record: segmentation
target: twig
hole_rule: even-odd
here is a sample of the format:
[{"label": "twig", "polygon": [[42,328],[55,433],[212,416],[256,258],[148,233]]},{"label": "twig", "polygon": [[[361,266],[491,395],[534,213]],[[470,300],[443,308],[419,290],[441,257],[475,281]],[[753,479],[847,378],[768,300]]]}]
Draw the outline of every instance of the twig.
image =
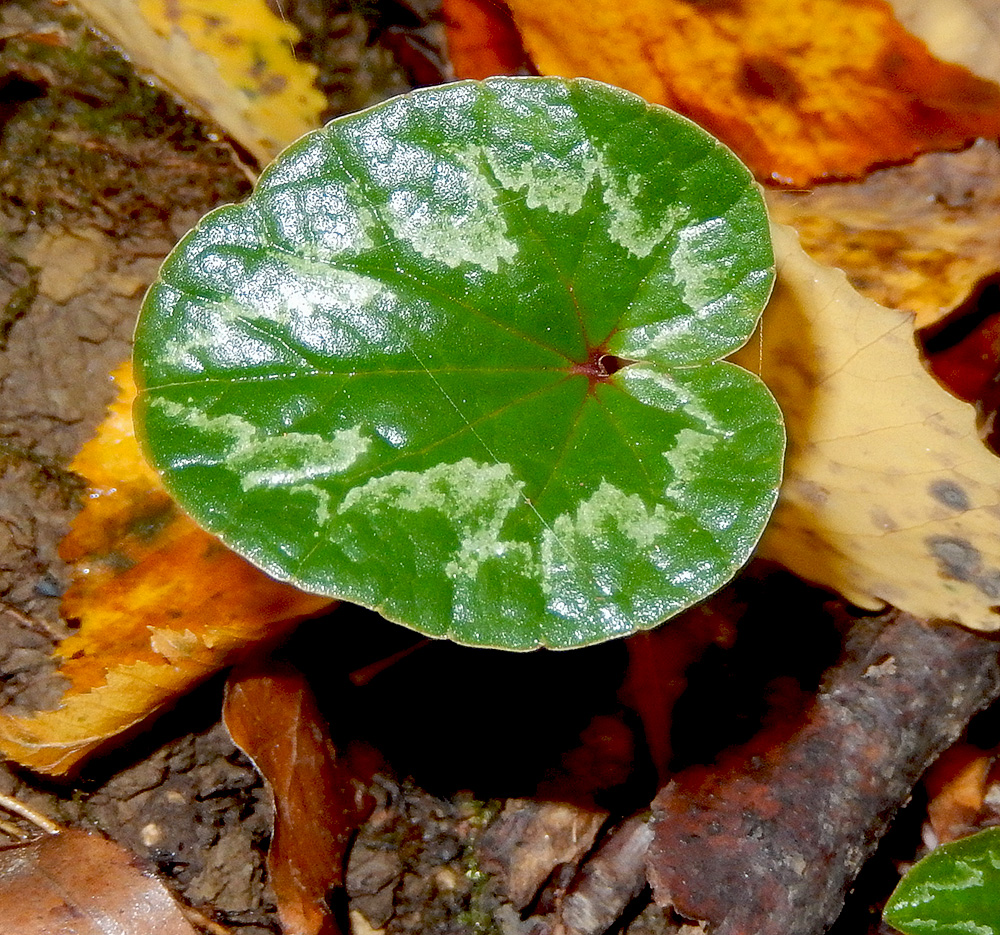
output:
[{"label": "twig", "polygon": [[29,833],[13,823],[5,820],[0,820],[0,831],[17,840],[22,841],[30,837]]},{"label": "twig", "polygon": [[958,737],[971,716],[1000,695],[1000,667],[995,639],[946,624],[931,625],[901,613],[861,624],[851,632],[843,659],[831,669],[816,700],[796,723],[782,725],[711,767],[686,769],[662,790],[654,802],[654,839],[650,848],[648,870],[656,901],[687,918],[707,922],[713,935],[819,935],[837,918],[851,882],[925,768]]},{"label": "twig", "polygon": [[13,797],[0,792],[0,806],[10,812],[18,815],[30,821],[47,833],[52,834],[57,834],[63,829],[46,817]]},{"label": "twig", "polygon": [[233,935],[232,930],[216,922],[197,909],[183,903],[178,900],[177,905],[184,917],[196,927],[212,935]]},{"label": "twig", "polygon": [[566,935],[597,935],[606,931],[621,915],[629,904],[638,897],[646,885],[645,865],[647,853],[653,834],[647,815],[631,817],[612,830],[582,865],[560,907],[562,931]]}]

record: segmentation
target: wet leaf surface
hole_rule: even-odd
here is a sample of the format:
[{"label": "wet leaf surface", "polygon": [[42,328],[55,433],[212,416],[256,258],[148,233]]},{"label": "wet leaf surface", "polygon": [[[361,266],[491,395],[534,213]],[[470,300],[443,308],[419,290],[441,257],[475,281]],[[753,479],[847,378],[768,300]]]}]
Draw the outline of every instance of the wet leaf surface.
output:
[{"label": "wet leaf surface", "polygon": [[958,148],[980,136],[995,137],[1000,131],[1000,88],[960,67],[932,58],[925,45],[901,27],[885,0],[821,0],[693,3],[686,0],[644,0],[621,6],[581,4],[571,0],[510,0],[509,5],[533,61],[542,74],[590,77],[616,84],[684,113],[729,144],[761,179],[800,187],[825,178],[856,178],[880,164],[905,161],[923,151]]},{"label": "wet leaf surface", "polygon": [[772,258],[759,191],[731,153],[686,120],[616,89],[590,82],[513,78],[426,89],[334,123],[297,143],[263,175],[250,202],[213,213],[179,244],[148,295],[137,331],[138,425],[171,493],[204,526],[278,579],[364,605],[431,636],[511,649],[583,645],[654,626],[730,579],[752,550],[774,502],[784,443],[779,411],[754,375],[717,359],[745,342],[770,291]]},{"label": "wet leaf surface", "polygon": [[0,926],[6,932],[22,935],[195,935],[195,931],[163,884],[145,870],[137,857],[120,846],[96,834],[67,830],[26,844],[0,849]]},{"label": "wet leaf surface", "polygon": [[937,848],[908,872],[886,906],[885,918],[894,927],[907,935],[956,935],[973,931],[979,935],[995,935],[1000,932],[1000,905],[996,898],[1000,878],[1000,828],[992,828]]}]

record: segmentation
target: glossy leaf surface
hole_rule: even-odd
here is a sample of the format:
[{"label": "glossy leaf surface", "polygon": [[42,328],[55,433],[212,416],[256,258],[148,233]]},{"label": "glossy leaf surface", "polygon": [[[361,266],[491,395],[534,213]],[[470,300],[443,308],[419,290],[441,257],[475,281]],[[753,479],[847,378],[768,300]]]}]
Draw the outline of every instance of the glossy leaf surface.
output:
[{"label": "glossy leaf surface", "polygon": [[907,935],[1000,935],[1000,828],[992,828],[939,847],[913,867],[899,884],[886,906],[884,917],[891,925]]},{"label": "glossy leaf surface", "polygon": [[747,170],[722,145],[685,119],[623,91],[585,80],[503,78],[425,89],[339,120],[295,143],[265,172],[248,202],[214,211],[176,247],[146,299],[136,336],[139,430],[170,491],[198,521],[267,572],[304,588],[358,602],[432,636],[516,649],[581,645],[651,627],[723,584],[748,557],[774,505],[785,437],[776,403],[755,375],[718,359],[745,343],[771,290],[774,265],[762,199]]}]

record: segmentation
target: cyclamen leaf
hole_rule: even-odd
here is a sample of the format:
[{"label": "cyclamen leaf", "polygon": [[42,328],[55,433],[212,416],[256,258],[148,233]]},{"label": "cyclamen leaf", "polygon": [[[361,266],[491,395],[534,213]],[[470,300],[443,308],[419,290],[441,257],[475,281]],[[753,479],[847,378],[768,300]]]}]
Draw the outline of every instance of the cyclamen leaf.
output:
[{"label": "cyclamen leaf", "polygon": [[918,863],[905,875],[886,905],[884,916],[887,922],[907,935],[1000,935],[1000,900],[996,897],[1000,887],[1000,828],[991,828],[939,847]]},{"label": "cyclamen leaf", "polygon": [[147,296],[136,335],[139,431],[169,490],[200,523],[266,571],[306,589],[354,601],[429,635],[512,649],[579,646],[652,626],[720,587],[749,556],[775,503],[784,441],[780,411],[758,377],[719,359],[747,342],[773,284],[773,258],[761,196],[749,173],[727,149],[689,121],[628,93],[585,79],[503,78],[425,89],[330,123],[294,144],[263,174],[249,201],[210,213],[176,248]]}]

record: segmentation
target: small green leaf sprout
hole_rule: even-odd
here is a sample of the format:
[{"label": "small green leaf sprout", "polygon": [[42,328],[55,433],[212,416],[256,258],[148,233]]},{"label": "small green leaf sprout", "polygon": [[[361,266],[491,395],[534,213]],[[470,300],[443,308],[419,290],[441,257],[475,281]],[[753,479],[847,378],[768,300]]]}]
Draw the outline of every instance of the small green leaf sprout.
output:
[{"label": "small green leaf sprout", "polygon": [[774,265],[763,198],[748,171],[727,148],[686,119],[624,91],[584,79],[499,78],[420,90],[330,123],[293,144],[264,172],[247,203],[216,209],[179,243],[146,297],[136,335],[137,425],[148,456],[179,503],[212,533],[270,574],[309,590],[362,604],[431,636],[508,649],[582,646],[656,625],[728,582],[753,550],[774,505],[781,476],[784,434],[780,410],[758,377],[721,359],[748,341],[773,285]]}]

